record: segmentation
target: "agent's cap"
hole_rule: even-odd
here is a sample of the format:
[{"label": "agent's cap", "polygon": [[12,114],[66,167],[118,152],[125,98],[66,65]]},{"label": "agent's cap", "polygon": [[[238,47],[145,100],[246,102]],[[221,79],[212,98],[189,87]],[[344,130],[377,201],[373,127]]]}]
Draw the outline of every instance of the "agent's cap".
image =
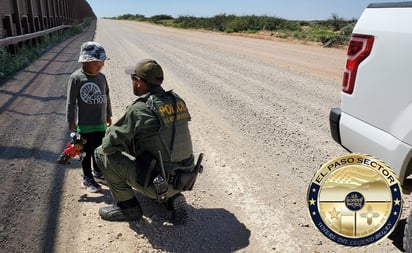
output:
[{"label": "agent's cap", "polygon": [[149,59],[143,59],[134,65],[129,66],[125,68],[125,73],[129,75],[135,75],[140,78],[142,79],[150,85],[153,85],[158,86],[162,84],[164,76],[163,75],[163,71],[161,67],[155,60]]},{"label": "agent's cap", "polygon": [[90,41],[83,43],[80,50],[80,54],[78,62],[82,63],[83,62],[99,61],[103,61],[107,59],[106,53],[105,50],[102,45],[96,42]]}]

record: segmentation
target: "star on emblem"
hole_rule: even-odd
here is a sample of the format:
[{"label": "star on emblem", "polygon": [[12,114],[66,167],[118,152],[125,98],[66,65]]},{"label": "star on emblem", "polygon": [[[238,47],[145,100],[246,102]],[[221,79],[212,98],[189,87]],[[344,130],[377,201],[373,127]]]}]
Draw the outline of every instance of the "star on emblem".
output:
[{"label": "star on emblem", "polygon": [[333,209],[333,210],[328,213],[331,215],[331,219],[335,218],[338,219],[338,215],[341,213],[339,212],[334,208]]},{"label": "star on emblem", "polygon": [[395,206],[396,205],[400,205],[400,201],[401,202],[398,198],[395,200],[394,201]]},{"label": "star on emblem", "polygon": [[314,200],[313,198],[309,201],[310,205],[315,205],[316,201],[317,200]]}]

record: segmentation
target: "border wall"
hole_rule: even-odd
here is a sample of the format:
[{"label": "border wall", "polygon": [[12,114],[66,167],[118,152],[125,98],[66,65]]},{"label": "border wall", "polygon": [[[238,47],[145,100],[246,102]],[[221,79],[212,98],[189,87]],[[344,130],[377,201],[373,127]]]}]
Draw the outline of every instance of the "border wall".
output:
[{"label": "border wall", "polygon": [[[48,30],[53,31],[60,30],[56,27],[66,28],[72,25],[81,23],[84,18],[96,19],[96,16],[88,3],[84,0],[0,0],[0,46],[14,46],[24,40],[25,37],[30,38],[26,40],[32,40],[32,36],[21,36],[23,35],[38,34],[42,36],[39,32]],[[16,40],[10,40],[11,37],[19,37],[18,43]],[[4,39],[9,38],[9,40]]]}]

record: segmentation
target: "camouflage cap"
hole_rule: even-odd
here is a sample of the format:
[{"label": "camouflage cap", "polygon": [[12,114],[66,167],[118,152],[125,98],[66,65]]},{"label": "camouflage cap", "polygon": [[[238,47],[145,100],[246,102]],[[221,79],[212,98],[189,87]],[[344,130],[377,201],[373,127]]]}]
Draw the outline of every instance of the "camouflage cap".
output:
[{"label": "camouflage cap", "polygon": [[135,74],[137,76],[145,81],[151,85],[155,85],[158,86],[162,84],[164,76],[163,75],[163,71],[161,67],[155,60],[149,59],[143,59],[134,65],[133,65],[126,67],[125,72],[126,74],[131,75]]},{"label": "camouflage cap", "polygon": [[84,62],[99,61],[103,61],[107,59],[106,55],[105,50],[102,45],[96,42],[90,41],[83,43],[80,50],[80,54],[78,62]]}]

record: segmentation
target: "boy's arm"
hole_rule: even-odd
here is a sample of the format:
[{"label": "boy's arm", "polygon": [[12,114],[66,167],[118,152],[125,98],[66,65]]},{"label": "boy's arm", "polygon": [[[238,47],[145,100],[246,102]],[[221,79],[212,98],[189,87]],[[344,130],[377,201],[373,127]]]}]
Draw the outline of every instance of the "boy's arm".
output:
[{"label": "boy's arm", "polygon": [[107,116],[106,114],[107,119],[106,122],[108,127],[110,127],[112,124],[112,113],[111,102],[110,95],[109,86],[107,82],[107,80],[106,79],[106,84],[107,88],[106,90],[107,106],[107,112],[106,110]]},{"label": "boy's arm", "polygon": [[72,131],[76,129],[76,117],[77,99],[79,91],[76,87],[76,83],[75,80],[71,77],[68,82],[67,92],[66,111],[66,117],[69,124],[69,130]]},{"label": "boy's arm", "polygon": [[107,85],[106,93],[107,103],[107,117],[110,118],[113,116],[112,114],[111,101],[109,87],[108,83]]}]

